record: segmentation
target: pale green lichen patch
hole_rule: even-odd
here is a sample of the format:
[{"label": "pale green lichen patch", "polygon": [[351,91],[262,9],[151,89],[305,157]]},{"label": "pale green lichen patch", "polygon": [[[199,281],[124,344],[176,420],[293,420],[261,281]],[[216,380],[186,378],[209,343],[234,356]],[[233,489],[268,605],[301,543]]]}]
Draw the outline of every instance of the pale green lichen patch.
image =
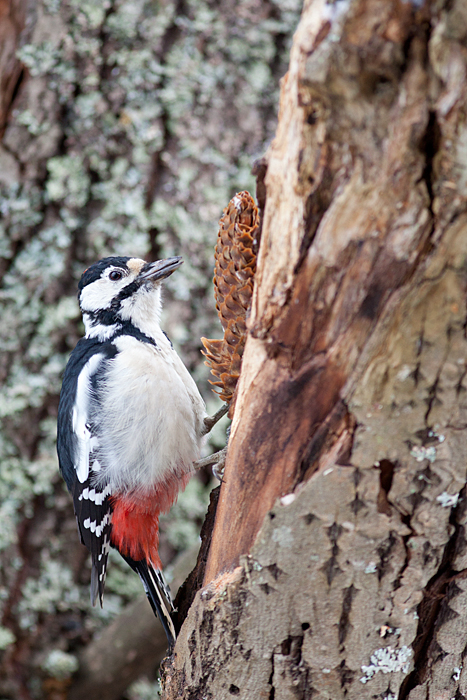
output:
[{"label": "pale green lichen patch", "polygon": [[425,447],[423,446],[415,446],[410,450],[410,454],[415,458],[417,462],[423,462],[425,459],[432,463],[436,460],[436,450],[434,446]]},{"label": "pale green lichen patch", "polygon": [[17,56],[28,69],[30,73],[33,77],[45,74],[49,72],[55,67],[59,60],[59,53],[55,45],[50,42],[46,41],[37,45],[27,44],[17,51]]},{"label": "pale green lichen patch", "polygon": [[22,629],[27,629],[37,624],[39,613],[53,613],[79,603],[79,599],[73,580],[72,572],[61,563],[45,558],[38,578],[27,578],[23,588],[23,596],[18,605],[19,623]]},{"label": "pale green lichen patch", "polygon": [[444,492],[438,496],[437,495],[436,501],[440,503],[441,507],[446,508],[452,508],[456,507],[459,499],[459,493],[453,494],[449,494],[446,492]]},{"label": "pale green lichen patch", "polygon": [[59,649],[53,649],[48,655],[42,666],[43,670],[50,676],[58,680],[65,680],[71,677],[73,673],[78,670],[79,664],[77,657],[71,654],[69,654]]},{"label": "pale green lichen patch", "polygon": [[74,154],[49,159],[47,165],[49,172],[49,177],[46,184],[46,191],[50,201],[62,201],[70,207],[82,207],[88,201],[88,193],[90,184],[89,177],[84,167],[83,160],[80,156]]},{"label": "pale green lichen patch", "polygon": [[374,676],[380,672],[384,674],[399,672],[407,674],[410,668],[410,663],[413,653],[410,647],[404,645],[399,649],[395,649],[391,647],[386,647],[375,650],[370,659],[370,665],[361,667],[364,676],[359,679],[364,684],[371,680]]},{"label": "pale green lichen patch", "polygon": [[0,650],[6,649],[7,647],[15,642],[15,635],[7,628],[0,626]]},{"label": "pale green lichen patch", "polygon": [[143,678],[131,684],[131,685],[126,692],[127,697],[131,700],[154,700],[159,697],[159,695],[161,688],[159,680],[152,682],[145,678]]}]

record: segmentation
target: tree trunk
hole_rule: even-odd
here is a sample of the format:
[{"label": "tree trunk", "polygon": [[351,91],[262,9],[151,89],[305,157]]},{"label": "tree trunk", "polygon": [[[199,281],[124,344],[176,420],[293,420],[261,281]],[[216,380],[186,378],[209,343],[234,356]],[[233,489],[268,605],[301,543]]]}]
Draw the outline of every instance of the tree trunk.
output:
[{"label": "tree trunk", "polygon": [[312,698],[459,699],[467,696],[467,670],[463,671],[467,623],[466,540],[467,236],[466,115],[467,99],[467,9],[463,1],[416,3],[380,0],[342,0],[334,3],[306,2],[292,48],[289,72],[283,81],[278,130],[267,155],[266,200],[253,303],[225,471],[202,589],[196,595],[164,673],[164,700],[210,698]]}]

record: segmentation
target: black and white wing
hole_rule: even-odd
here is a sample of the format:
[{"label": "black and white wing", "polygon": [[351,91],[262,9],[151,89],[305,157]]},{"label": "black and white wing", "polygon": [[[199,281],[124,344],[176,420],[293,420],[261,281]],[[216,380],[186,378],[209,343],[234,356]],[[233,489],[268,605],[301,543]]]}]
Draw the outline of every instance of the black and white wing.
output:
[{"label": "black and white wing", "polygon": [[98,597],[101,606],[102,606],[112,523],[112,506],[109,499],[110,491],[107,485],[102,488],[93,485],[93,466],[96,462],[90,454],[90,476],[84,483],[76,482],[73,494],[74,507],[78,525],[81,541],[91,552],[92,567],[91,576],[91,604],[95,605]]},{"label": "black and white wing", "polygon": [[102,605],[111,531],[112,511],[109,486],[95,479],[100,469],[99,458],[99,443],[93,421],[96,383],[109,356],[107,348],[88,339],[84,339],[78,343],[72,354],[66,369],[62,387],[58,416],[58,436],[57,445],[61,471],[72,495],[81,541],[91,551],[92,563],[91,586],[91,601],[94,606],[98,598]]}]

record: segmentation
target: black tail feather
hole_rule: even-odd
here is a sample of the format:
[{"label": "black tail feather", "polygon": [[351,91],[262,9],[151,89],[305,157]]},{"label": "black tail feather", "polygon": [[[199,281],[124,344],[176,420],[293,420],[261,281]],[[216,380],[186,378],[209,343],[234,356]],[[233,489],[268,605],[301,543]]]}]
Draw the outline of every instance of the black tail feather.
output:
[{"label": "black tail feather", "polygon": [[145,561],[135,561],[129,558],[125,557],[124,558],[134,571],[139,575],[154,614],[158,617],[162,624],[167,637],[169,648],[169,653],[171,653],[175,644],[176,636],[174,625],[171,617],[171,613],[174,609],[168,586],[163,576],[162,571],[157,570]]}]

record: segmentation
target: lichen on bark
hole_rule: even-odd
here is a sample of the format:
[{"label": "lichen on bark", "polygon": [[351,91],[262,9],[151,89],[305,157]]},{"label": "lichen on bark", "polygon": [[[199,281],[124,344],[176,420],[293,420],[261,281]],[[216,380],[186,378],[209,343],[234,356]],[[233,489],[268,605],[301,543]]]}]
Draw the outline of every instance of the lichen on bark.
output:
[{"label": "lichen on bark", "polygon": [[[258,10],[257,2],[225,3],[217,9],[202,0],[184,2],[39,0],[28,3],[14,0],[8,4],[10,26],[8,65],[0,66],[10,82],[1,114],[0,179],[1,194],[0,257],[2,324],[0,375],[3,387],[0,408],[2,423],[0,497],[2,577],[0,581],[3,619],[4,673],[0,678],[0,691],[4,697],[33,693],[40,697],[46,650],[78,648],[107,620],[89,612],[87,585],[89,577],[84,551],[79,544],[71,505],[58,476],[55,452],[55,420],[61,376],[68,355],[82,332],[75,295],[81,271],[99,257],[112,253],[137,255],[153,259],[181,253],[186,261],[182,273],[167,286],[165,327],[208,397],[207,378],[199,351],[199,336],[221,334],[210,300],[211,258],[219,213],[235,191],[252,186],[251,163],[263,150],[274,129],[278,85],[300,9],[298,0],[283,5],[270,2]],[[199,507],[206,504],[208,487],[203,489],[186,495],[198,503],[185,530],[177,519],[171,538],[163,537],[167,559],[200,528]],[[119,564],[112,561],[118,595],[109,589],[105,611],[113,617],[135,591]],[[19,621],[29,601],[37,614],[29,631]],[[59,568],[70,575],[68,599],[64,600]]]}]

